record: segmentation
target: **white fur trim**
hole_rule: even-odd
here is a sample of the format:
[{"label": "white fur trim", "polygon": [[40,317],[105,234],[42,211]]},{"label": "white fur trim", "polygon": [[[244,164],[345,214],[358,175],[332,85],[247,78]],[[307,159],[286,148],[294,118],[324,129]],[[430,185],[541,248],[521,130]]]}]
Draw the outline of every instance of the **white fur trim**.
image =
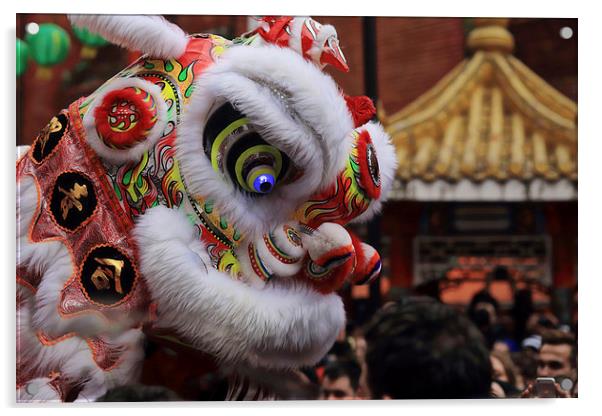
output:
[{"label": "white fur trim", "polygon": [[173,328],[188,342],[201,349],[216,355],[220,361],[228,363],[245,362],[251,365],[272,368],[285,368],[313,364],[323,357],[332,345],[345,322],[345,315],[342,301],[336,294],[322,295],[299,283],[279,281],[270,282],[262,289],[256,289],[234,280],[210,267],[205,267],[194,253],[200,251],[201,242],[195,237],[194,228],[182,213],[163,207],[155,207],[139,218],[133,233],[140,249],[140,266],[154,300],[158,302],[158,326]]},{"label": "white fur trim", "polygon": [[80,377],[84,376],[86,381],[84,387],[77,397],[76,402],[87,402],[94,401],[114,387],[137,382],[140,378],[144,356],[143,342],[144,336],[140,329],[132,329],[105,339],[111,346],[116,347],[123,351],[118,365],[109,371],[105,371],[98,367],[94,361],[90,350],[75,355],[61,366],[62,373],[69,377]]},{"label": "white fur trim", "polygon": [[[87,141],[90,145],[103,160],[115,164],[121,164],[130,161],[137,161],[142,157],[143,153],[153,147],[163,134],[167,120],[167,106],[161,94],[160,88],[152,83],[136,77],[113,79],[104,90],[101,91],[91,104],[83,120],[83,124],[86,130]],[[157,107],[157,119],[155,124],[149,132],[147,138],[128,149],[118,149],[112,148],[106,145],[99,136],[96,129],[95,110],[102,102],[106,95],[111,92],[123,89],[128,87],[137,87],[149,93],[155,102]]]},{"label": "white fur trim", "polygon": [[99,34],[109,41],[133,51],[139,51],[151,57],[165,59],[177,58],[184,53],[188,42],[188,38],[181,28],[169,22],[161,16],[127,15],[88,15],[69,15],[69,19],[74,26],[85,27],[92,32]]},{"label": "white fur trim", "polygon": [[[112,336],[107,336],[105,341],[122,351],[119,364],[109,371],[105,371],[98,367],[94,361],[92,352],[84,339],[76,335],[51,345],[43,345],[37,337],[35,329],[32,324],[30,306],[20,308],[17,312],[17,361],[23,364],[25,369],[34,369],[39,373],[61,372],[61,376],[83,383],[83,387],[76,401],[94,401],[112,387],[135,382],[139,378],[144,352],[142,347],[143,335],[142,331],[138,329],[132,329]],[[40,392],[33,395],[29,393],[26,388],[18,389],[17,396],[23,401],[59,401],[58,395],[53,397],[51,386],[42,387],[46,384],[41,382]],[[30,380],[40,385],[40,379]]]},{"label": "white fur trim", "polygon": [[[352,142],[347,133],[353,129],[353,122],[344,100],[332,79],[291,50],[270,45],[258,47],[235,46],[226,51],[219,62],[209,68],[197,82],[195,92],[181,122],[176,150],[183,177],[191,193],[213,199],[221,214],[232,220],[243,233],[257,237],[269,231],[274,224],[286,222],[301,202],[320,188],[327,186],[333,182],[337,173],[343,168]],[[210,112],[217,102],[226,98],[250,119],[265,140],[288,155],[294,164],[304,170],[304,175],[293,184],[276,186],[270,195],[253,199],[241,193],[228,181],[214,171],[202,148],[203,129]],[[269,89],[253,80],[272,83],[289,92],[289,110]],[[296,120],[291,111],[295,112],[303,121]]]},{"label": "white fur trim", "polygon": [[350,222],[354,223],[366,222],[379,213],[382,207],[382,203],[386,200],[391,189],[397,167],[397,160],[395,151],[389,135],[385,131],[380,123],[376,122],[368,122],[357,129],[358,131],[367,130],[370,135],[376,154],[379,165],[381,184],[381,195],[378,200],[372,201],[368,209]]}]

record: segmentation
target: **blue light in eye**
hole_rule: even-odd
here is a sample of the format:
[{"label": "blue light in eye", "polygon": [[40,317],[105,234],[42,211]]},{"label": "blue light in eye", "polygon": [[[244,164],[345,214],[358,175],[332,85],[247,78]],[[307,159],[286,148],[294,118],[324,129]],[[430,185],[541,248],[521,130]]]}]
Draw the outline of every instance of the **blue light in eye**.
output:
[{"label": "blue light in eye", "polygon": [[265,173],[260,175],[254,180],[253,187],[257,192],[262,193],[269,193],[273,188],[275,183],[275,179],[273,175]]}]

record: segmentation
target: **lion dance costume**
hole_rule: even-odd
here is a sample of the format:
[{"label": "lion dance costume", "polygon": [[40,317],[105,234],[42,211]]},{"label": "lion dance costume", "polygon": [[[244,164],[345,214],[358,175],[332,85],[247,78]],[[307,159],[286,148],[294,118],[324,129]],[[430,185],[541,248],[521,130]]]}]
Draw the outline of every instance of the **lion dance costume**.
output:
[{"label": "lion dance costume", "polygon": [[367,284],[380,273],[380,258],[376,251],[350,234],[342,225],[374,216],[391,186],[396,161],[390,139],[374,118],[374,106],[367,97],[347,97],[321,69],[328,64],[348,71],[334,28],[304,17],[263,17],[255,30],[231,41],[212,34],[189,35],[159,16],[70,16],[73,23],[105,36],[109,41],[145,54],[88,96],[77,100],[53,117],[17,161],[17,395],[19,401],[93,401],[113,387],[137,382],[144,357],[143,340],[151,334],[213,355],[221,365],[284,369],[314,364],[328,351],[345,322],[343,303],[335,292],[345,282]]}]

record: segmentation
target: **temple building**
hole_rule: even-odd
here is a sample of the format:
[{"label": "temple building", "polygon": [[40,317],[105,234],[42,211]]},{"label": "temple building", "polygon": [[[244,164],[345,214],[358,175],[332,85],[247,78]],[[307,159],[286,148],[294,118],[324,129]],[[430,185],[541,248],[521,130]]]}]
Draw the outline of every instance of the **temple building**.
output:
[{"label": "temple building", "polygon": [[395,144],[399,164],[393,191],[383,215],[383,230],[388,241],[388,274],[392,288],[428,288],[449,303],[466,304],[475,292],[487,286],[500,301],[510,302],[516,289],[528,287],[533,290],[535,302],[560,304],[564,315],[568,313],[577,281],[577,104],[551,86],[513,55],[515,40],[507,28],[508,19],[475,19],[473,28],[465,39],[471,53],[429,90],[395,114],[386,115],[381,109],[380,117]]}]

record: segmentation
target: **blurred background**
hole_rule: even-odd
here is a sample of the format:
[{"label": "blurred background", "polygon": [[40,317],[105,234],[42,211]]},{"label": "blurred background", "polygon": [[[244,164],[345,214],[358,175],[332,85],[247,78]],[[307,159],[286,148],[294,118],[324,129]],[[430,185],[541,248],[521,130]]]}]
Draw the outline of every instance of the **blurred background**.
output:
[{"label": "blurred background", "polygon": [[[335,26],[351,71],[347,73],[325,68],[348,95],[369,95],[377,104],[379,119],[394,140],[399,164],[392,193],[380,217],[354,230],[379,250],[384,261],[381,279],[369,287],[345,287],[342,292],[349,318],[348,328],[339,341],[349,340],[356,349],[361,326],[383,305],[416,294],[428,296],[467,313],[485,334],[490,349],[511,356],[518,369],[523,348],[539,349],[540,344],[529,341],[551,329],[577,335],[577,19],[520,18],[498,19],[460,18],[382,18],[313,16],[316,21]],[[138,57],[89,33],[75,32],[64,15],[23,14],[17,15],[17,144],[30,144],[51,116],[76,99],[89,93]],[[246,16],[188,16],[165,16],[189,33],[214,33],[231,39],[255,27],[256,19]],[[516,374],[536,374],[534,360]]]}]

